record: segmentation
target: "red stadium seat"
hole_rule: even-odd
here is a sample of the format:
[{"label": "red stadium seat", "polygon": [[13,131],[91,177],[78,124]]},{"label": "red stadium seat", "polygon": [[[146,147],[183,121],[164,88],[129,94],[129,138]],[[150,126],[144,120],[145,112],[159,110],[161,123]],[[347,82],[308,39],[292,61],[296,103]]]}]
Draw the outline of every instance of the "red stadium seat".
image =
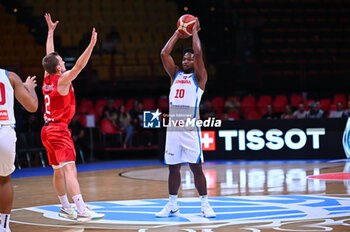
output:
[{"label": "red stadium seat", "polygon": [[342,101],[343,107],[345,107],[347,106],[346,102],[346,98],[345,94],[335,94],[333,102],[333,104],[338,104],[336,103],[340,101],[341,103]]},{"label": "red stadium seat", "polygon": [[212,104],[216,107],[217,110],[221,110],[221,112],[224,107],[224,98],[222,97],[214,97],[210,100],[212,100]]},{"label": "red stadium seat", "polygon": [[273,102],[273,108],[275,112],[283,112],[284,110],[285,105],[289,104],[288,103],[287,96],[283,95],[280,95],[276,96]]},{"label": "red stadium seat", "polygon": [[108,103],[109,102],[105,99],[98,99],[97,101],[96,99],[95,107],[96,113],[99,118],[102,114],[104,108]]},{"label": "red stadium seat", "polygon": [[294,107],[298,107],[299,104],[303,102],[303,98],[302,95],[298,94],[295,94],[291,95],[291,100],[290,98],[291,106]]},{"label": "red stadium seat", "polygon": [[241,104],[241,109],[243,112],[250,111],[255,109],[256,100],[254,96],[244,96],[242,101]]},{"label": "red stadium seat", "polygon": [[156,107],[155,102],[153,98],[144,98],[142,101],[142,102],[144,106],[144,110],[156,110]]},{"label": "red stadium seat", "polygon": [[260,118],[259,115],[260,114],[256,111],[248,111],[247,113],[246,111],[245,119],[248,120],[256,120]]},{"label": "red stadium seat", "polygon": [[89,110],[93,108],[93,104],[92,100],[84,99],[82,100],[81,101],[77,110],[78,113],[88,113]]},{"label": "red stadium seat", "polygon": [[169,109],[169,99],[167,98],[162,97],[157,100],[158,107],[160,110],[161,111],[168,111]]},{"label": "red stadium seat", "polygon": [[329,99],[321,99],[320,101],[321,105],[321,109],[325,112],[327,112],[330,108],[331,104],[331,100]]},{"label": "red stadium seat", "polygon": [[126,112],[129,112],[133,107],[133,106],[135,99],[128,99],[126,103]]},{"label": "red stadium seat", "polygon": [[116,128],[115,128],[110,120],[102,120],[101,123],[101,132],[107,134],[116,134],[117,132]]},{"label": "red stadium seat", "polygon": [[124,105],[124,101],[121,99],[115,99],[114,102],[114,108],[117,109],[118,112],[120,106],[123,105]]},{"label": "red stadium seat", "polygon": [[236,120],[240,120],[240,117],[238,112],[229,112],[228,115],[229,117],[235,119]]},{"label": "red stadium seat", "polygon": [[267,105],[272,104],[272,97],[268,95],[262,95],[257,102],[257,108],[261,109],[262,108],[266,108]]}]

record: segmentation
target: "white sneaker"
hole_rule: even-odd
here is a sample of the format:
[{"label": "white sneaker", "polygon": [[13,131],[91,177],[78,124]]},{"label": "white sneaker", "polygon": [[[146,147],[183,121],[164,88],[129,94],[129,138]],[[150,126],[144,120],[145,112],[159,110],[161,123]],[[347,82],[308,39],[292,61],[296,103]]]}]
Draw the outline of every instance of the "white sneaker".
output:
[{"label": "white sneaker", "polygon": [[72,207],[68,209],[67,209],[63,207],[61,207],[61,208],[58,215],[61,217],[72,220],[76,220],[77,218],[77,213],[73,207]]},{"label": "white sneaker", "polygon": [[159,212],[155,214],[156,217],[165,218],[165,217],[169,217],[180,216],[180,212],[177,204],[175,204],[168,202],[163,209]]},{"label": "white sneaker", "polygon": [[105,216],[105,214],[103,214],[97,213],[91,210],[90,208],[86,207],[86,208],[82,213],[78,212],[77,216],[77,220],[80,222],[84,222],[92,220],[99,220],[104,218]]},{"label": "white sneaker", "polygon": [[216,215],[212,208],[209,204],[208,202],[207,204],[203,204],[201,207],[201,211],[202,217],[211,218],[215,218],[216,216]]}]

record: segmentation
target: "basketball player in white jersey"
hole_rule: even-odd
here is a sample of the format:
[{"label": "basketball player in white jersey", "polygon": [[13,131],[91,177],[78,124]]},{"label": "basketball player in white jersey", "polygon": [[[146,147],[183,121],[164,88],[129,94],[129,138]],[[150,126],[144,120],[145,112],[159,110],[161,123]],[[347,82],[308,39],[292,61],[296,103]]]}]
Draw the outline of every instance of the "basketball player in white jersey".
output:
[{"label": "basketball player in white jersey", "polygon": [[[163,65],[171,80],[171,85],[169,97],[169,109],[170,121],[175,113],[187,112],[186,117],[199,119],[199,112],[198,108],[207,80],[207,72],[203,60],[200,40],[198,35],[199,23],[198,18],[193,28],[192,42],[193,49],[185,49],[182,61],[183,71],[176,65],[170,54],[175,44],[179,38],[182,38],[180,33],[176,31],[161,51],[161,57]],[[169,165],[169,176],[168,180],[169,196],[169,201],[166,205],[160,212],[156,213],[156,217],[160,217],[179,216],[180,214],[177,202],[178,189],[181,183],[181,177],[180,173],[181,163],[189,163],[190,168],[194,175],[195,186],[201,198],[201,215],[204,217],[217,217],[208,202],[206,180],[202,168],[203,156],[200,138],[200,131],[198,127],[184,129],[176,128],[168,128],[166,137],[165,163]]]},{"label": "basketball player in white jersey", "polygon": [[15,123],[14,110],[14,96],[24,107],[24,108],[30,112],[36,112],[38,105],[38,99],[35,91],[36,83],[35,77],[28,77],[25,83],[23,83],[17,74],[0,68],[0,211],[1,219],[0,232],[10,232],[9,223],[13,200],[13,188],[11,182],[11,174],[15,169],[14,163],[15,159],[15,154],[16,134],[14,128]]}]

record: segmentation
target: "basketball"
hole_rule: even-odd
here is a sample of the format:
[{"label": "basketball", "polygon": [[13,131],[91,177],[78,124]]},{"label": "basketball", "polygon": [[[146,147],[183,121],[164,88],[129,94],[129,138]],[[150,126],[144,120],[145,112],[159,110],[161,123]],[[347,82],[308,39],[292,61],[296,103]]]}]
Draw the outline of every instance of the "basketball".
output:
[{"label": "basketball", "polygon": [[185,14],[180,17],[177,22],[177,26],[178,30],[180,33],[184,38],[188,38],[188,37],[192,36],[192,29],[196,21],[196,17],[192,15],[188,14]]}]

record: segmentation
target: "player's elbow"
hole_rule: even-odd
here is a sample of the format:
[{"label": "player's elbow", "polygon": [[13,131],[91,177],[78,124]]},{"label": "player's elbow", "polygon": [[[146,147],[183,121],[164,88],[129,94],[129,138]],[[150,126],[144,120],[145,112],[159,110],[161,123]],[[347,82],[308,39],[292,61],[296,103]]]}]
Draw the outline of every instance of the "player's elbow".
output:
[{"label": "player's elbow", "polygon": [[37,111],[38,107],[37,103],[36,105],[34,105],[30,107],[26,110],[29,110],[27,111],[33,113]]},{"label": "player's elbow", "polygon": [[37,100],[33,100],[26,108],[27,111],[33,113],[37,111],[38,107],[38,102]]}]

